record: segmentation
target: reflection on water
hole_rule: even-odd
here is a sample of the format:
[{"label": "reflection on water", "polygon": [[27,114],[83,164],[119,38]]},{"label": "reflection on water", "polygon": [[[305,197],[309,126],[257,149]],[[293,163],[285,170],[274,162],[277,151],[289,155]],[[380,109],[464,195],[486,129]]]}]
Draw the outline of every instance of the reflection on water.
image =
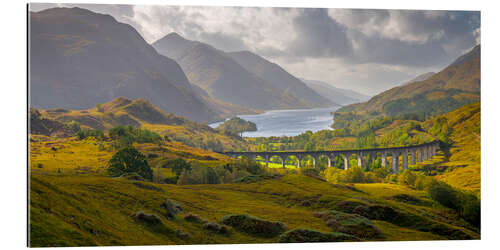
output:
[{"label": "reflection on water", "polygon": [[[334,107],[330,108],[305,109],[295,110],[278,110],[268,111],[262,114],[252,115],[241,115],[237,117],[253,122],[257,125],[258,131],[252,132],[247,132],[243,133],[243,137],[253,137],[286,136],[295,136],[309,130],[313,132],[326,129],[332,129],[329,127],[333,122],[333,117],[331,113],[339,107]],[[214,128],[218,126],[221,122],[213,123],[209,125]]]}]

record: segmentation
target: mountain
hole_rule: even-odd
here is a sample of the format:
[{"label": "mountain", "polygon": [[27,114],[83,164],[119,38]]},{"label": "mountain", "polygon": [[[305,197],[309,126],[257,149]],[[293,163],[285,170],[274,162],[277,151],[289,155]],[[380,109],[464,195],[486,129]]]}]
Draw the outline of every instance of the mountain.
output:
[{"label": "mountain", "polygon": [[[262,77],[248,70],[234,59],[235,56],[200,42],[187,40],[176,33],[170,33],[152,44],[158,52],[177,61],[185,72],[190,82],[199,86],[212,98],[222,102],[231,103],[242,107],[261,110],[272,109],[307,108],[329,105],[328,101],[305,88],[290,75],[278,66],[273,66],[272,71],[279,71],[279,76],[275,79],[286,79],[285,83],[277,82],[267,74]],[[259,63],[270,65],[271,63],[262,59]],[[265,79],[272,79],[271,83]],[[291,82],[292,86],[287,86]]]},{"label": "mountain", "polygon": [[338,128],[342,127],[346,120],[359,119],[363,116],[376,116],[385,115],[393,117],[398,116],[406,116],[406,118],[421,119],[433,115],[441,114],[449,112],[469,103],[480,101],[480,45],[478,45],[470,51],[459,58],[441,71],[429,77],[425,80],[411,83],[393,88],[373,97],[368,101],[363,103],[346,106],[338,110],[335,115],[335,119],[334,127]]},{"label": "mountain", "polygon": [[329,99],[320,95],[310,88],[302,81],[289,73],[277,64],[269,61],[256,54],[249,51],[240,51],[236,52],[232,52],[226,53],[247,70],[252,73],[258,76],[275,88],[294,95],[304,103],[313,106],[323,106],[333,104]]},{"label": "mountain", "polygon": [[427,79],[437,73],[434,72],[428,72],[417,76],[411,80],[405,83],[406,84],[422,81],[427,80]]},{"label": "mountain", "polygon": [[369,99],[369,97],[360,93],[347,89],[338,88],[329,84],[325,82],[315,80],[311,80],[301,79],[307,86],[315,91],[319,94],[328,99],[332,102],[342,105],[348,105],[353,103],[357,103],[365,101]]},{"label": "mountain", "polygon": [[29,45],[30,61],[30,99],[32,107],[45,108],[57,107],[75,109],[86,109],[120,96],[131,98],[145,98],[164,111],[174,113],[195,121],[212,121],[218,119],[218,115],[213,111],[193,92],[192,87],[181,68],[175,61],[157,53],[132,26],[118,22],[110,15],[98,14],[82,8],[54,8],[36,12],[30,12],[29,31],[30,41]]}]

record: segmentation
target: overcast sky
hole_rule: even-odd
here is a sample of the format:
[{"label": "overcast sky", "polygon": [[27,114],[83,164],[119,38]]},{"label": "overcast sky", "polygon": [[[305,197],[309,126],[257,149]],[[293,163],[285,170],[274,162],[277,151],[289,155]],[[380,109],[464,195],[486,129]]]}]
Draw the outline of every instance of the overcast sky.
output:
[{"label": "overcast sky", "polygon": [[[146,41],[151,43],[171,32],[176,32],[188,39],[207,43],[225,51],[250,50],[281,66],[297,77],[328,82],[335,86],[352,89],[368,95],[373,95],[413,78],[417,75],[431,71],[437,72],[480,42],[480,13],[476,11],[367,10],[359,9],[322,9],[223,7],[207,7],[147,5],[84,5],[80,4],[76,6],[111,15],[119,21],[130,24],[140,32]],[[34,11],[60,6],[75,6],[67,4],[31,4],[30,9]]]}]

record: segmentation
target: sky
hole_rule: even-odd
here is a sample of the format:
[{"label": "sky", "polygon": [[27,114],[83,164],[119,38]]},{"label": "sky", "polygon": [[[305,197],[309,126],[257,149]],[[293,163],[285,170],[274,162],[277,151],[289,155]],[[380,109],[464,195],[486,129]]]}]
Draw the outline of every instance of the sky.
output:
[{"label": "sky", "polygon": [[480,12],[475,11],[353,9],[241,7],[201,6],[73,4],[30,4],[30,10],[37,11],[54,7],[81,7],[100,13],[109,14],[119,21],[130,24],[140,33],[147,42],[151,43],[172,32],[176,32],[187,39],[201,41],[225,51],[249,50],[279,65],[298,78],[323,81],[338,87],[351,89],[367,95],[374,95],[428,72],[437,72],[480,43]]}]

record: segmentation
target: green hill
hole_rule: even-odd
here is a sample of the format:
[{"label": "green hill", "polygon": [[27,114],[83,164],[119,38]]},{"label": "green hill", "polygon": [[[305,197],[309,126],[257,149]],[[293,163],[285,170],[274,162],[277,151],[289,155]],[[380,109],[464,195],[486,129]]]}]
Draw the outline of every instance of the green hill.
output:
[{"label": "green hill", "polygon": [[[226,226],[225,231],[219,231],[205,225],[210,222],[221,224],[224,216],[232,214],[248,214],[261,218],[265,221],[282,221],[287,230],[306,228],[325,233],[334,231],[322,218],[318,218],[316,212],[334,209],[348,212],[351,206],[378,207],[397,215],[394,217],[382,217],[363,222],[375,228],[378,236],[369,240],[431,240],[454,239],[476,239],[480,236],[457,219],[454,213],[429,199],[426,193],[391,184],[361,184],[353,186],[334,185],[303,175],[293,174],[276,179],[244,184],[197,185],[138,184],[134,181],[117,178],[66,176],[45,176],[35,175],[31,177],[30,206],[30,246],[41,246],[135,245],[239,243],[269,243],[278,241],[278,236],[265,237],[242,231],[235,226]],[[181,205],[182,211],[172,218],[166,216],[166,209],[161,205],[167,198]],[[404,193],[416,197],[423,202],[418,205],[395,201],[389,198]],[[141,211],[151,215],[151,220],[138,220],[134,215]],[[362,235],[368,229],[362,226],[355,232]],[[347,219],[344,223],[360,223]]]},{"label": "green hill", "polygon": [[43,119],[54,121],[59,124],[70,124],[76,122],[82,129],[107,130],[117,126],[128,126],[139,127],[153,131],[190,146],[220,151],[225,150],[235,150],[245,148],[245,142],[240,138],[236,136],[230,136],[219,132],[204,124],[200,124],[175,115],[171,113],[166,114],[147,100],[143,99],[132,100],[127,98],[119,97],[110,102],[97,105],[93,108],[85,110],[72,110],[57,108],[58,109],[39,110],[37,111]]},{"label": "green hill", "polygon": [[[436,123],[442,128],[444,123],[449,128],[446,136],[449,138],[450,146],[446,154],[447,162],[435,166],[443,172],[437,177],[455,187],[472,191],[479,195],[481,187],[481,108],[481,104],[478,102],[461,108],[426,122],[425,126],[430,127]],[[439,119],[441,123],[436,122]]]},{"label": "green hill", "polygon": [[349,122],[361,119],[365,120],[371,117],[384,116],[403,116],[409,118],[423,120],[427,117],[452,111],[466,104],[480,101],[480,44],[473,49],[459,58],[454,62],[441,71],[422,81],[413,82],[405,85],[396,87],[386,91],[373,97],[368,101],[363,103],[350,105],[337,110],[335,114],[333,128],[339,128],[348,127]]}]

